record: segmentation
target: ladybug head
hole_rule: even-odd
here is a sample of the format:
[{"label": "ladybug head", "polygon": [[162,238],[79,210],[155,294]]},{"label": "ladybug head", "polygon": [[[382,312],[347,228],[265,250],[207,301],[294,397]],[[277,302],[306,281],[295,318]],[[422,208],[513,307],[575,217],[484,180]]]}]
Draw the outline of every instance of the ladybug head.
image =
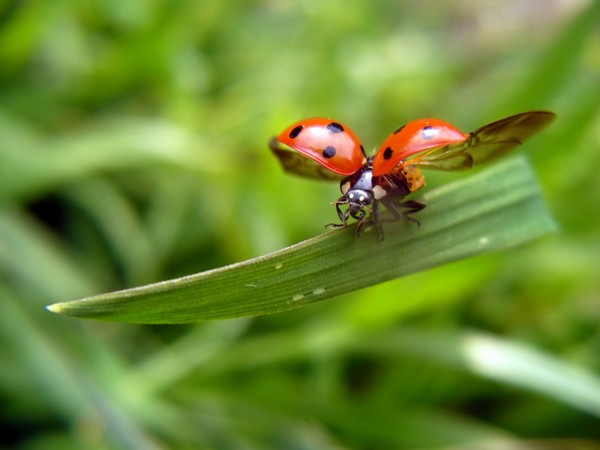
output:
[{"label": "ladybug head", "polygon": [[[374,196],[373,191],[361,189],[349,189],[339,200],[335,202],[337,212],[340,219],[345,225],[350,216],[356,219],[361,220],[365,217],[366,213],[365,208],[373,204],[374,200]],[[346,210],[342,212],[341,205],[348,205]]]},{"label": "ladybug head", "polygon": [[[366,208],[376,203],[371,165],[371,161],[369,159],[366,164],[356,173],[342,180],[340,185],[340,189],[343,195],[335,204],[338,215],[344,226],[350,217],[354,218],[362,222],[367,216]],[[342,210],[342,205],[347,205],[346,210]]]}]

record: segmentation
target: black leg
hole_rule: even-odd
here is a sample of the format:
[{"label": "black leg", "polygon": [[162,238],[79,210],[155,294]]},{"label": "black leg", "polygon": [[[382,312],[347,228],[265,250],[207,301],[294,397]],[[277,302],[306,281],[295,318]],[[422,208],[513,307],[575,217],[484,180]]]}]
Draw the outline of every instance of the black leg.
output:
[{"label": "black leg", "polygon": [[413,214],[425,208],[426,204],[423,202],[415,200],[409,200],[400,204],[403,206],[404,210],[402,213],[402,215],[405,219],[415,223],[420,227],[420,222],[416,219],[410,216]]},{"label": "black leg", "polygon": [[379,241],[383,241],[385,236],[384,235],[382,221],[380,217],[380,214],[379,203],[376,199],[373,203],[372,212],[372,223],[377,229],[379,236]]},{"label": "black leg", "polygon": [[423,202],[415,200],[410,200],[402,202],[388,200],[382,199],[386,208],[393,217],[392,219],[382,220],[386,222],[391,222],[401,220],[407,220],[420,225],[419,221],[411,216],[413,214],[425,208],[426,204]]},{"label": "black leg", "polygon": [[360,214],[357,214],[353,216],[353,217],[358,220],[355,230],[356,237],[360,237],[360,235],[366,223],[368,224],[367,215],[365,211],[361,209]]},{"label": "black leg", "polygon": [[347,211],[346,212],[342,211],[340,207],[340,203],[335,203],[337,213],[339,218],[342,223],[338,224],[334,223],[330,223],[325,225],[326,228],[343,228],[347,226],[347,222],[349,217],[349,215]]}]

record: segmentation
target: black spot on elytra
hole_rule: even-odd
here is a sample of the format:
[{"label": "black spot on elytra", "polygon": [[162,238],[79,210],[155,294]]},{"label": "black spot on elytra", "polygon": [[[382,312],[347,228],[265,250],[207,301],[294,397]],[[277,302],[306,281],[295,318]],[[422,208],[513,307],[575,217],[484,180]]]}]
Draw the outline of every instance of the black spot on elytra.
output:
[{"label": "black spot on elytra", "polygon": [[397,134],[403,130],[405,128],[406,124],[403,125],[394,131],[393,134]]},{"label": "black spot on elytra", "polygon": [[342,125],[336,122],[333,122],[329,124],[328,123],[327,128],[328,130],[333,133],[339,133],[344,131],[344,129]]},{"label": "black spot on elytra", "polygon": [[336,153],[336,149],[332,146],[328,146],[324,149],[323,149],[322,153],[325,158],[332,158]]},{"label": "black spot on elytra", "polygon": [[393,154],[393,150],[391,147],[387,147],[384,151],[383,153],[383,157],[385,160],[389,160],[392,156]]},{"label": "black spot on elytra", "polygon": [[289,137],[293,139],[297,137],[303,129],[304,127],[303,125],[299,125],[294,128],[293,128],[289,134]]}]

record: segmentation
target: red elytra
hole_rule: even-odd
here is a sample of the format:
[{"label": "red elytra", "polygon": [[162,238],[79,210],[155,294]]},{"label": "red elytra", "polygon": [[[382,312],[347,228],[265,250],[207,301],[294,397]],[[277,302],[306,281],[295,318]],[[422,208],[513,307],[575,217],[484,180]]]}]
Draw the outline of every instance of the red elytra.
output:
[{"label": "red elytra", "polygon": [[304,155],[314,160],[328,169],[341,175],[351,175],[360,169],[366,162],[366,157],[360,141],[351,129],[338,122],[323,118],[305,119],[292,125],[282,132],[278,137],[279,142],[285,144]]},{"label": "red elytra", "polygon": [[548,111],[531,111],[514,115],[486,125],[470,133],[464,133],[449,123],[438,119],[428,118],[415,120],[398,129],[386,139],[374,156],[366,156],[362,144],[351,129],[342,123],[324,118],[315,118],[303,120],[292,125],[270,141],[270,147],[287,171],[314,178],[334,179],[343,177],[340,186],[343,195],[334,203],[341,224],[328,224],[333,227],[346,227],[350,217],[359,220],[355,231],[358,237],[366,226],[375,226],[383,240],[382,221],[380,217],[380,202],[389,211],[392,220],[406,219],[419,223],[410,215],[426,207],[424,203],[414,200],[404,200],[407,195],[422,188],[425,182],[418,167],[450,171],[463,170],[495,160],[512,150],[555,120],[555,114]]},{"label": "red elytra", "polygon": [[374,157],[373,162],[373,176],[382,175],[390,172],[402,161],[413,155],[432,148],[463,142],[468,138],[468,134],[463,133],[455,127],[448,123],[439,119],[427,118],[412,121],[397,130],[386,139]]}]

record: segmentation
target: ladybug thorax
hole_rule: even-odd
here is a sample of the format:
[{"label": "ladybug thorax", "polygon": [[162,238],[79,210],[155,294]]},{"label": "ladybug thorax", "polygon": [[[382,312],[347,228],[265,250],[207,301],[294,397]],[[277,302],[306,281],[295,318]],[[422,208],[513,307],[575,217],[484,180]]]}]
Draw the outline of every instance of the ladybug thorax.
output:
[{"label": "ladybug thorax", "polygon": [[370,159],[361,169],[354,174],[342,180],[340,185],[340,189],[343,195],[343,199],[350,203],[354,203],[364,205],[370,205],[374,200],[378,200],[386,195],[386,191],[376,183],[376,178],[374,178]]}]

